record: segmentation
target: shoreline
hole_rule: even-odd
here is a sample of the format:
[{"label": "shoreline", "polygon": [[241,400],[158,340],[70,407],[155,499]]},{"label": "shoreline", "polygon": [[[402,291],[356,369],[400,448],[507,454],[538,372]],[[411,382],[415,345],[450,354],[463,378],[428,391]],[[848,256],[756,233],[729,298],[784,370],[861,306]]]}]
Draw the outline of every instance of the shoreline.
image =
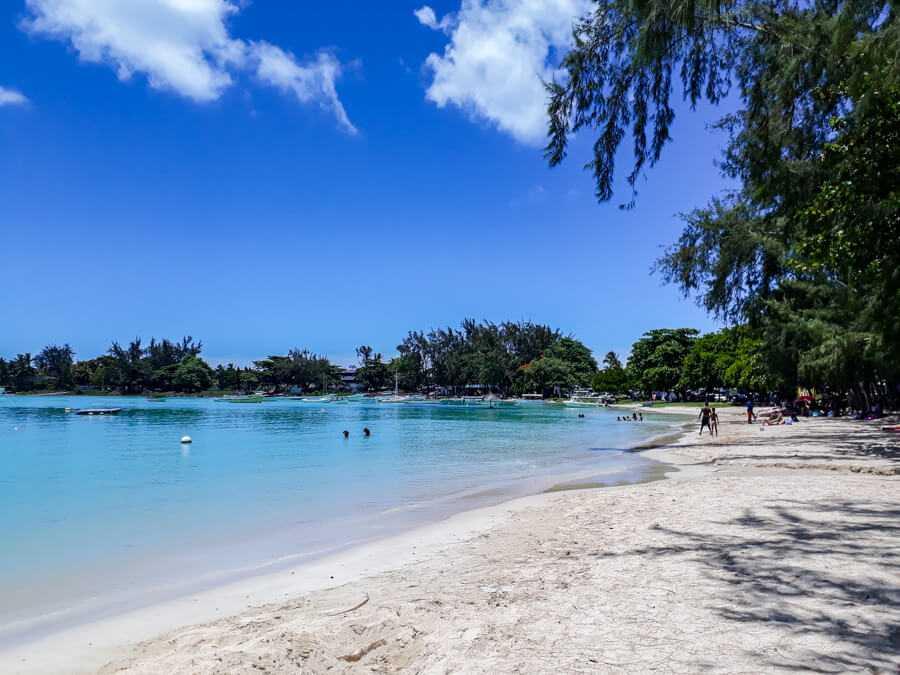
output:
[{"label": "shoreline", "polygon": [[[870,663],[891,667],[892,626],[900,621],[900,599],[889,594],[900,585],[896,567],[883,567],[900,554],[897,529],[882,524],[882,514],[897,513],[897,464],[890,442],[865,424],[824,420],[766,429],[740,423],[740,410],[724,413],[721,437],[697,439],[684,428],[676,440],[657,438],[653,449],[638,450],[646,457],[678,468],[667,480],[593,490],[547,492],[471,511],[298,568],[98,623],[0,655],[3,672],[74,672],[95,672],[205,672],[242,670],[262,661],[269,670],[355,672],[354,668],[419,669],[546,672],[557,669],[616,670],[628,662],[650,667],[668,644],[689,656],[708,652],[710,664],[752,671],[778,670],[793,661],[765,661],[775,654],[819,664],[840,655],[846,666]],[[654,626],[654,642],[636,662],[633,641],[644,623]],[[805,591],[804,597],[767,592],[773,573]],[[833,597],[842,588],[854,595],[880,580],[858,608]],[[871,520],[878,528],[849,523],[836,540],[832,532],[841,520]],[[569,642],[566,648],[553,648],[555,667],[547,661],[545,651],[563,634]],[[824,615],[851,626],[850,638],[820,619]],[[866,642],[850,639],[860,621],[868,622]],[[739,537],[747,530],[771,530],[765,539]],[[851,572],[842,584],[827,576],[836,569]],[[511,609],[522,620],[497,633],[497,625],[507,625]],[[829,518],[792,511],[832,509]],[[790,621],[764,619],[780,612],[795,617]],[[796,559],[799,577],[781,568]],[[851,493],[857,501],[853,509],[843,501]],[[674,670],[695,671],[697,662]]]},{"label": "shoreline", "polygon": [[[506,522],[512,514],[544,505],[548,496],[586,490],[613,489],[665,480],[676,468],[654,459],[655,466],[649,475],[635,481],[607,484],[583,482],[571,475],[557,477],[558,482],[535,494],[514,497],[495,504],[466,509],[434,522],[419,525],[398,534],[359,543],[351,542],[340,550],[322,555],[311,554],[308,560],[274,571],[250,575],[238,580],[215,584],[202,590],[73,626],[9,649],[0,649],[0,673],[93,673],[113,659],[123,656],[138,642],[160,634],[176,626],[185,626],[230,616],[253,607],[280,601],[297,595],[336,588],[368,576],[415,564],[421,558],[439,554],[452,546],[481,535]],[[597,477],[595,472],[584,477]],[[82,665],[73,668],[73,661]]]},{"label": "shoreline", "polygon": [[[139,589],[129,596],[113,596],[93,605],[89,601],[62,607],[0,625],[0,665],[5,651],[18,641],[36,645],[85,626],[148,610],[190,597],[211,594],[257,580],[264,581],[287,572],[296,573],[319,563],[326,564],[380,543],[415,535],[418,531],[433,527],[438,528],[457,516],[501,507],[515,501],[554,492],[641,484],[663,479],[673,468],[662,462],[648,458],[644,466],[593,465],[584,459],[576,471],[574,464],[566,472],[541,474],[511,482],[492,480],[479,485],[437,496],[427,502],[393,507],[370,518],[381,532],[307,551],[295,552],[244,567],[224,568],[189,579],[180,579],[164,586],[154,582]],[[431,512],[419,521],[381,524],[381,519],[400,513]],[[634,452],[633,447],[600,451],[628,455]],[[282,537],[287,533],[279,528],[268,533],[266,537]],[[255,537],[245,542],[251,546],[261,544],[266,538]]]},{"label": "shoreline", "polygon": [[[587,462],[580,469],[537,476],[521,486],[493,481],[474,489],[442,497],[437,501],[452,501],[463,507],[415,524],[409,524],[360,540],[352,540],[325,550],[299,553],[244,569],[223,570],[205,578],[164,587],[151,586],[139,592],[140,599],[116,598],[96,607],[76,605],[8,623],[0,634],[0,672],[71,672],[72,660],[86,665],[76,672],[91,672],[135,642],[175,626],[210,620],[246,609],[251,604],[269,603],[280,599],[286,587],[292,595],[326,588],[334,576],[321,571],[330,566],[349,570],[350,577],[383,571],[416,560],[397,554],[409,548],[409,542],[420,538],[442,546],[496,524],[497,514],[508,508],[514,510],[548,494],[638,484],[661,480],[674,469],[661,461],[648,459],[649,465],[642,468],[594,466]],[[668,431],[611,452],[634,453],[638,447],[673,433]],[[37,651],[47,656],[35,661],[31,655]],[[340,579],[348,582],[347,572]]]},{"label": "shoreline", "polygon": [[[540,500],[544,492],[489,506],[466,510],[439,521],[396,535],[366,543],[276,572],[261,574],[107,618],[73,627],[28,643],[22,647],[0,651],[0,671],[14,673],[83,673],[94,672],[114,657],[124,655],[132,644],[172,628],[232,615],[251,607],[274,602],[300,594],[337,587],[362,577],[414,563],[417,555],[431,555],[450,545],[488,530],[502,520],[506,509],[527,508]],[[73,660],[81,665],[72,668]]]}]

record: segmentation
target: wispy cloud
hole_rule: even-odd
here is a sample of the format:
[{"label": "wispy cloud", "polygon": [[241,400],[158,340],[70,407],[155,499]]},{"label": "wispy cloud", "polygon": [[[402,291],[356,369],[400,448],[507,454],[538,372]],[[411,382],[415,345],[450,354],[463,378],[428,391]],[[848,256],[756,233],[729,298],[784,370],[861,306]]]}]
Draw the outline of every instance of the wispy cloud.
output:
[{"label": "wispy cloud", "polygon": [[29,101],[27,97],[17,90],[1,86],[0,87],[0,107],[7,106],[19,106],[26,105]]},{"label": "wispy cloud", "polygon": [[454,20],[454,14],[446,14],[439,22],[435,12],[430,6],[426,5],[414,11],[414,14],[421,24],[434,30],[438,30],[446,32],[452,28]]},{"label": "wispy cloud", "polygon": [[487,120],[523,143],[539,144],[545,136],[547,95],[543,84],[557,75],[557,64],[552,62],[553,55],[571,44],[573,21],[590,10],[592,0],[463,0],[459,11],[439,19],[433,9],[426,5],[415,11],[415,16],[423,25],[448,35],[449,41],[442,55],[432,53],[427,57],[426,66],[433,78],[426,92],[426,97],[440,107],[452,104],[481,119]]},{"label": "wispy cloud", "polygon": [[331,111],[342,128],[349,133],[356,134],[357,130],[351,122],[337,94],[335,84],[342,71],[342,65],[333,55],[320,51],[315,61],[307,65],[300,65],[293,55],[276,46],[263,42],[252,44],[252,49],[256,65],[256,76],[263,82],[292,94],[302,103],[317,101],[325,108]]},{"label": "wispy cloud", "polygon": [[341,73],[340,63],[330,54],[323,52],[304,62],[278,47],[263,41],[248,41],[232,37],[227,24],[230,17],[238,13],[244,4],[226,0],[26,0],[28,14],[22,23],[23,29],[33,35],[57,39],[71,44],[83,61],[110,65],[124,82],[139,74],[145,76],[151,87],[172,92],[198,102],[216,101],[232,84],[234,76],[241,71],[252,72],[260,82],[289,92],[301,103],[317,102],[333,113],[342,129],[355,132],[339,99],[335,84]]}]

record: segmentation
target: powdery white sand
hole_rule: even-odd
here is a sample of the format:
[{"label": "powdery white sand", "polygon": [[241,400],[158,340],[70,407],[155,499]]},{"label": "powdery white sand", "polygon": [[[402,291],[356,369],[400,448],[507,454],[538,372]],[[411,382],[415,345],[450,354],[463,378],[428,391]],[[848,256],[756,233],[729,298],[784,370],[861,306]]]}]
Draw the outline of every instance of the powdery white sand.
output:
[{"label": "powdery white sand", "polygon": [[[239,584],[75,630],[0,656],[0,672],[68,672],[99,669],[103,673],[277,673],[408,672],[426,673],[585,672],[898,672],[900,658],[900,437],[879,432],[875,424],[819,419],[764,430],[741,422],[740,411],[724,411],[719,439],[690,435],[646,454],[680,468],[665,481],[614,488],[551,493],[461,515],[433,526],[299,569]],[[192,623],[136,645],[128,643]]]}]

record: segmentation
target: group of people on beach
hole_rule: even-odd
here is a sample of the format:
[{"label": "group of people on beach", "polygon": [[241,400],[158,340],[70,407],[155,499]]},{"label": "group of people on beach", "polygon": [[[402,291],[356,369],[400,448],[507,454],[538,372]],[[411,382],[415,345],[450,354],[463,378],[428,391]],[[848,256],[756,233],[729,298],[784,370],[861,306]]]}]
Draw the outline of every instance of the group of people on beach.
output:
[{"label": "group of people on beach", "polygon": [[702,436],[704,429],[708,429],[711,436],[718,436],[718,415],[715,408],[710,407],[707,401],[699,412],[700,426],[700,435]]}]

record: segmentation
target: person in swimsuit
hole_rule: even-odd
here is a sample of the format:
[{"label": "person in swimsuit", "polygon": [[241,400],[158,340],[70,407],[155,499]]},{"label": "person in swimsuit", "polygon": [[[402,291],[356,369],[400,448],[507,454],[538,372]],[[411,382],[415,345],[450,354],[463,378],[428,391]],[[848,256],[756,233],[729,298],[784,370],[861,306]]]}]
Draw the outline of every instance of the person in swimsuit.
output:
[{"label": "person in swimsuit", "polygon": [[718,435],[718,416],[715,408],[712,407],[710,417],[710,433],[717,437]]},{"label": "person in swimsuit", "polygon": [[710,430],[710,434],[712,434],[711,419],[712,411],[707,402],[699,413],[700,423],[700,435],[702,435],[704,427]]}]

